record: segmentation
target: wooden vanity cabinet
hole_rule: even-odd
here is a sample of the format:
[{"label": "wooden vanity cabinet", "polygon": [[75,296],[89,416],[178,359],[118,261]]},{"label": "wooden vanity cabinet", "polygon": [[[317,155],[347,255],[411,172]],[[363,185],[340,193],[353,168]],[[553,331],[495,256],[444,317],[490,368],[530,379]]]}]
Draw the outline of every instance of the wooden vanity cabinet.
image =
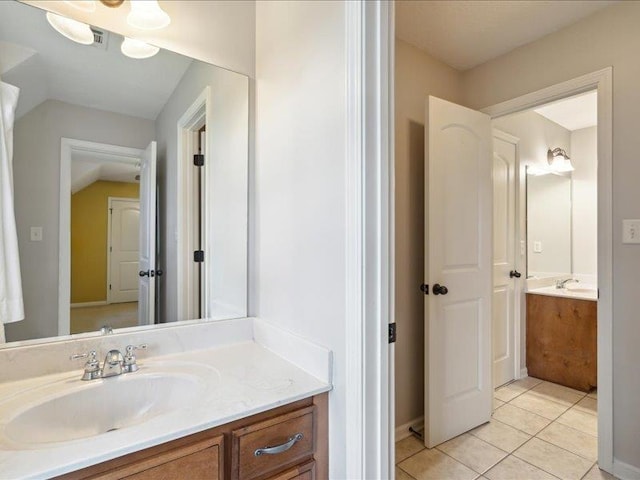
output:
[{"label": "wooden vanity cabinet", "polygon": [[[218,427],[137,452],[58,477],[61,480],[180,480],[323,480],[328,478],[328,418],[327,413],[328,397],[326,393],[296,402]],[[284,445],[298,434],[302,435],[290,448],[278,453],[267,453],[256,456],[255,450]]]}]

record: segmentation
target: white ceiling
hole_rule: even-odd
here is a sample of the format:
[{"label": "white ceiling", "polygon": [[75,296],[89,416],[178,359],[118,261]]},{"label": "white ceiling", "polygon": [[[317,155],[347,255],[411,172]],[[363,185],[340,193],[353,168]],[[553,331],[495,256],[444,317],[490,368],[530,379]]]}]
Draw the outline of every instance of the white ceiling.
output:
[{"label": "white ceiling", "polygon": [[154,120],[161,110],[192,61],[192,59],[163,49],[153,58],[138,60],[129,58],[120,53],[121,35],[109,33],[106,48],[81,45],[67,39],[55,31],[46,20],[44,11],[15,1],[0,1],[0,71],[4,80],[21,88],[20,98],[16,115],[20,117],[46,99],[54,99],[78,105]]},{"label": "white ceiling", "polygon": [[130,159],[124,159],[115,155],[86,152],[81,153],[73,152],[71,166],[71,193],[74,194],[78,192],[99,180],[129,183],[138,183],[136,176],[140,174],[140,169],[138,165],[131,163]]},{"label": "white ceiling", "polygon": [[539,114],[569,130],[572,131],[597,125],[597,91],[590,92],[552,103],[536,109],[534,111]]},{"label": "white ceiling", "polygon": [[434,57],[459,70],[465,70],[481,64],[569,25],[615,2],[594,0],[408,0],[396,0],[396,33],[397,37],[427,52]]}]

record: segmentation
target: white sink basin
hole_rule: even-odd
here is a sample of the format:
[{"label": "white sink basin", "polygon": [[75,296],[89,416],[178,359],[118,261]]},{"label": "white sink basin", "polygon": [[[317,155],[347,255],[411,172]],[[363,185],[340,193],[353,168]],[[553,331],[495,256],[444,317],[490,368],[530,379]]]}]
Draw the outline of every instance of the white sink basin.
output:
[{"label": "white sink basin", "polygon": [[138,425],[158,416],[197,405],[205,389],[216,383],[219,378],[216,371],[208,368],[203,369],[203,375],[184,372],[174,369],[155,371],[141,368],[138,372],[103,379],[87,381],[75,380],[55,383],[17,396],[2,405],[2,410],[10,412],[9,418],[3,417],[2,439],[11,444],[35,448],[48,444],[75,441],[107,434],[114,431]]}]

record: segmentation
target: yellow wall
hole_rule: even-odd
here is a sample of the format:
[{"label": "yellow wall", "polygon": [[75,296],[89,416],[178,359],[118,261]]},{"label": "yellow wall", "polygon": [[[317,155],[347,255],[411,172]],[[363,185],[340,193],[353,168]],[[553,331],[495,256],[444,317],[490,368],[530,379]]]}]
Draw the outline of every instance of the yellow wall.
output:
[{"label": "yellow wall", "polygon": [[79,303],[101,301],[106,301],[107,275],[108,197],[139,198],[139,184],[104,181],[98,181],[71,196],[71,303]]}]

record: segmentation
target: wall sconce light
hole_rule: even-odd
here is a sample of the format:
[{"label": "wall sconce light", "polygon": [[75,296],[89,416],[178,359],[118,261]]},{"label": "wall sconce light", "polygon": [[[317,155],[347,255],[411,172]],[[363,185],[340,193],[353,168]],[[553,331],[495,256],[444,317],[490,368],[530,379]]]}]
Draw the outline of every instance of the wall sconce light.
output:
[{"label": "wall sconce light", "polygon": [[170,17],[159,5],[157,0],[131,0],[131,10],[127,18],[127,23],[133,27],[145,30],[154,30],[164,28],[169,25],[171,21]]},{"label": "wall sconce light", "polygon": [[564,149],[558,148],[553,149],[549,149],[547,153],[547,160],[551,171],[556,173],[560,173],[569,172],[575,170],[568,155]]}]

